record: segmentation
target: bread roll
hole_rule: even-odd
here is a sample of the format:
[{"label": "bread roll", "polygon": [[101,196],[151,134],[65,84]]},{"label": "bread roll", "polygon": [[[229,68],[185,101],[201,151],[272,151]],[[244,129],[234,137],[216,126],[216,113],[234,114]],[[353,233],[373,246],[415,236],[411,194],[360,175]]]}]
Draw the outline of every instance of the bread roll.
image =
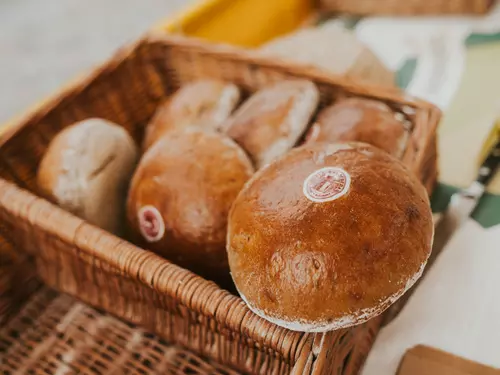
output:
[{"label": "bread roll", "polygon": [[166,132],[176,127],[193,126],[201,126],[206,129],[215,130],[220,130],[220,126],[228,117],[238,103],[240,98],[240,93],[238,87],[233,84],[220,81],[206,79],[197,81],[184,85],[158,108],[150,123],[147,127],[143,148],[147,149]]},{"label": "bread roll", "polygon": [[318,104],[319,98],[318,90],[312,82],[304,80],[283,81],[262,89],[258,91],[247,100],[230,118],[226,124],[227,134],[246,150],[258,169],[285,153],[294,146],[305,131],[309,121]]},{"label": "bread roll", "polygon": [[339,102],[326,108],[319,113],[316,123],[312,126],[307,135],[307,142],[326,142],[333,143],[351,141],[356,141],[368,143],[380,148],[397,158],[401,158],[405,149],[409,134],[409,123],[405,122],[400,118],[384,103],[372,100],[351,98]]},{"label": "bread roll", "polygon": [[192,127],[169,132],[147,151],[140,162],[132,181],[127,204],[129,222],[135,242],[178,264],[217,281],[225,278],[229,279],[227,259],[225,247],[228,212],[233,201],[245,183],[254,172],[250,161],[242,149],[227,136],[210,131]]},{"label": "bread roll", "polygon": [[258,48],[256,52],[268,57],[283,59],[311,67],[316,67],[328,73],[342,76],[357,80],[361,80],[380,85],[389,86],[395,86],[395,75],[373,52],[369,47],[357,38],[355,32],[340,25],[337,17],[310,27],[304,27],[277,37]]},{"label": "bread roll", "polygon": [[242,297],[255,313],[276,324],[296,331],[321,332],[343,328],[362,323],[380,314],[410,288],[421,275],[430,253],[433,234],[432,216],[426,190],[401,162],[375,147],[361,143],[335,144],[317,143],[292,150],[284,157],[256,173],[237,197],[229,216],[227,249],[232,277]]},{"label": "bread roll", "polygon": [[75,124],[66,128],[57,135],[50,144],[39,167],[37,178],[41,193],[69,211],[93,224],[118,235],[122,233],[125,215],[125,206],[128,184],[130,180],[138,158],[138,150],[133,140],[126,130],[119,126],[103,119],[93,118]]}]

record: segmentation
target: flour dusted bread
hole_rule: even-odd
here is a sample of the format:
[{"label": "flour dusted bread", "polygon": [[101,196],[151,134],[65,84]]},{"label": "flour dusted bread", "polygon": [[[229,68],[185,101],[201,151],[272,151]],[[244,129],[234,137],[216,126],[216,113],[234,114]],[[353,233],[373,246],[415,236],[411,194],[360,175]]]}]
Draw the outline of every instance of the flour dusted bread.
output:
[{"label": "flour dusted bread", "polygon": [[217,281],[229,277],[225,247],[227,224],[227,216],[232,203],[243,186],[253,173],[253,168],[250,161],[242,149],[227,136],[214,132],[193,127],[170,132],[163,137],[145,153],[132,180],[127,206],[128,218],[134,241],[139,244],[178,264]]},{"label": "flour dusted bread", "polygon": [[295,80],[293,81],[283,81],[264,88],[256,92],[244,103],[234,113],[226,123],[227,134],[246,150],[258,169],[285,153],[294,146],[305,131],[309,121],[316,109],[319,99],[318,90],[312,82],[305,80]]},{"label": "flour dusted bread", "polygon": [[138,158],[138,150],[133,140],[124,128],[103,119],[93,118],[75,124],[66,128],[57,135],[50,144],[39,167],[37,178],[39,188],[41,193],[67,210],[97,226],[116,234],[121,234],[124,225],[126,196],[129,183]]},{"label": "flour dusted bread", "polygon": [[307,135],[307,142],[327,142],[331,143],[353,141],[369,143],[399,158],[403,155],[409,135],[409,123],[395,113],[384,103],[373,100],[354,98],[349,98],[339,102],[322,110],[318,115],[316,123],[312,126]]},{"label": "flour dusted bread", "polygon": [[233,280],[242,297],[255,313],[279,325],[293,330],[319,332],[343,328],[362,323],[384,311],[415,283],[420,276],[430,254],[433,234],[432,216],[426,191],[419,181],[396,159],[375,147],[361,143],[334,144],[318,143],[291,150],[287,155],[257,172],[245,186],[235,201],[229,216],[227,252]]},{"label": "flour dusted bread", "polygon": [[220,131],[220,127],[230,114],[238,103],[240,98],[240,93],[238,87],[233,84],[215,80],[207,79],[192,82],[183,86],[168,99],[160,105],[146,129],[146,133],[143,148],[147,149],[166,132],[175,128],[181,128],[187,126],[200,126],[206,129]]}]

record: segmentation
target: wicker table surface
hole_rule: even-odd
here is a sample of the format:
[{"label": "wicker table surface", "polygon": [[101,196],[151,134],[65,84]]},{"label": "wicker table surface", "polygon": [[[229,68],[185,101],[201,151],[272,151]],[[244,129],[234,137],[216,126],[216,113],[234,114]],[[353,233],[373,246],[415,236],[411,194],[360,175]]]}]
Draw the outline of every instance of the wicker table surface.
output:
[{"label": "wicker table surface", "polygon": [[43,286],[39,291],[35,293],[16,316],[6,325],[0,328],[0,373],[5,375],[80,374],[98,375],[103,374],[158,374],[183,375],[187,374],[200,375],[237,375],[237,373],[218,364],[204,359],[180,347],[171,345],[156,336],[94,309],[67,295],[59,293]]}]

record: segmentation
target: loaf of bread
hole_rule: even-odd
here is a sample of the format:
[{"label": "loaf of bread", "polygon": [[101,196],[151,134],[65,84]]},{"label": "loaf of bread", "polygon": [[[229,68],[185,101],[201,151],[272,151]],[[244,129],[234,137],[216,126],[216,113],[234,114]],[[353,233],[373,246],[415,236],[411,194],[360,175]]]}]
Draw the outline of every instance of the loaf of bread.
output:
[{"label": "loaf of bread", "polygon": [[240,93],[238,87],[233,84],[215,80],[206,79],[192,82],[183,86],[175,93],[163,103],[159,107],[147,127],[143,147],[145,151],[164,134],[168,131],[175,128],[189,126],[200,126],[205,129],[218,131],[223,122],[227,119],[238,103],[240,98]]},{"label": "loaf of bread", "polygon": [[228,135],[244,148],[251,158],[258,169],[285,153],[295,145],[308,126],[309,121],[316,109],[319,101],[319,94],[317,88],[312,82],[304,80],[296,80],[294,81],[283,81],[264,88],[258,91],[242,104],[228,120],[224,126]]},{"label": "loaf of bread", "polygon": [[395,86],[395,74],[363,43],[356,37],[355,33],[341,26],[336,18],[315,27],[301,28],[294,32],[280,36],[270,41],[258,49],[258,53],[274,58],[280,58],[318,68],[329,73],[386,86]]},{"label": "loaf of bread", "polygon": [[410,123],[403,118],[401,114],[396,114],[384,103],[373,100],[354,98],[349,98],[338,102],[322,110],[318,115],[315,123],[308,132],[305,143],[314,142],[327,142],[332,143],[354,141],[369,143],[381,149],[398,158],[402,157],[410,134]]},{"label": "loaf of bread", "polygon": [[276,324],[297,331],[320,332],[339,329],[362,323],[380,314],[410,288],[421,275],[430,254],[434,229],[428,196],[425,189],[413,174],[400,162],[388,154],[370,145],[359,143],[334,144],[318,143],[293,149],[285,156],[257,172],[237,197],[229,214],[227,250],[232,277],[241,296],[255,313]]},{"label": "loaf of bread", "polygon": [[119,126],[103,119],[94,118],[77,123],[66,128],[57,135],[50,144],[38,169],[37,179],[41,194],[78,216],[93,224],[118,235],[122,234],[125,220],[125,205],[128,186],[138,158],[138,150],[133,140],[126,130]]},{"label": "loaf of bread", "polygon": [[178,264],[220,283],[230,280],[225,246],[227,229],[227,216],[233,201],[245,183],[253,173],[253,168],[249,159],[242,149],[228,137],[219,133],[194,127],[170,131],[146,152],[140,162],[132,181],[127,204],[128,220],[134,242]]}]

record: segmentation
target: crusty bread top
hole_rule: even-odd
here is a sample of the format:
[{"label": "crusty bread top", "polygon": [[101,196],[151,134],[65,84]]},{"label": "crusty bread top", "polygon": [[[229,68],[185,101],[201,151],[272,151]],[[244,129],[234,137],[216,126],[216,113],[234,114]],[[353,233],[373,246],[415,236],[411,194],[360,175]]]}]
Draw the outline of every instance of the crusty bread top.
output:
[{"label": "crusty bread top", "polygon": [[[128,220],[136,243],[190,269],[206,275],[212,271],[221,273],[221,267],[227,276],[227,259],[225,248],[227,217],[231,204],[245,183],[253,173],[253,168],[249,159],[242,149],[227,136],[212,131],[192,127],[169,132],[146,152],[140,162],[132,181],[127,204]],[[161,235],[154,234],[145,236],[141,231],[140,215],[144,206],[149,208],[148,214],[153,217],[159,213],[157,219],[160,223]]]},{"label": "crusty bread top", "polygon": [[409,132],[409,125],[389,108],[385,103],[372,100],[356,98],[350,98],[338,102],[322,110],[318,115],[316,122],[309,131],[307,137],[307,142],[328,142],[332,143],[341,142],[356,141],[368,143],[380,148],[394,156],[400,158],[405,150]]},{"label": "crusty bread top", "polygon": [[159,107],[146,129],[146,133],[143,145],[144,151],[148,148],[169,130],[179,127],[190,126],[200,126],[206,129],[219,131],[220,127],[230,114],[238,103],[240,98],[240,93],[238,87],[234,84],[216,80],[206,79],[189,83],[183,86],[164,102]]},{"label": "crusty bread top", "polygon": [[319,94],[317,88],[312,82],[304,80],[296,80],[294,81],[283,81],[264,88],[255,93],[236,110],[226,123],[227,134],[246,150],[258,169],[285,153],[294,146],[305,131],[309,121],[316,109],[319,99]]},{"label": "crusty bread top", "polygon": [[420,275],[430,253],[433,233],[432,217],[427,194],[423,186],[399,161],[375,147],[362,143],[336,144],[316,143],[293,150],[284,157],[257,172],[237,197],[229,216],[228,241],[227,247],[231,272],[237,288],[253,310],[272,321],[292,329],[311,331],[321,331],[340,328],[360,323],[382,312],[413,284]]}]

